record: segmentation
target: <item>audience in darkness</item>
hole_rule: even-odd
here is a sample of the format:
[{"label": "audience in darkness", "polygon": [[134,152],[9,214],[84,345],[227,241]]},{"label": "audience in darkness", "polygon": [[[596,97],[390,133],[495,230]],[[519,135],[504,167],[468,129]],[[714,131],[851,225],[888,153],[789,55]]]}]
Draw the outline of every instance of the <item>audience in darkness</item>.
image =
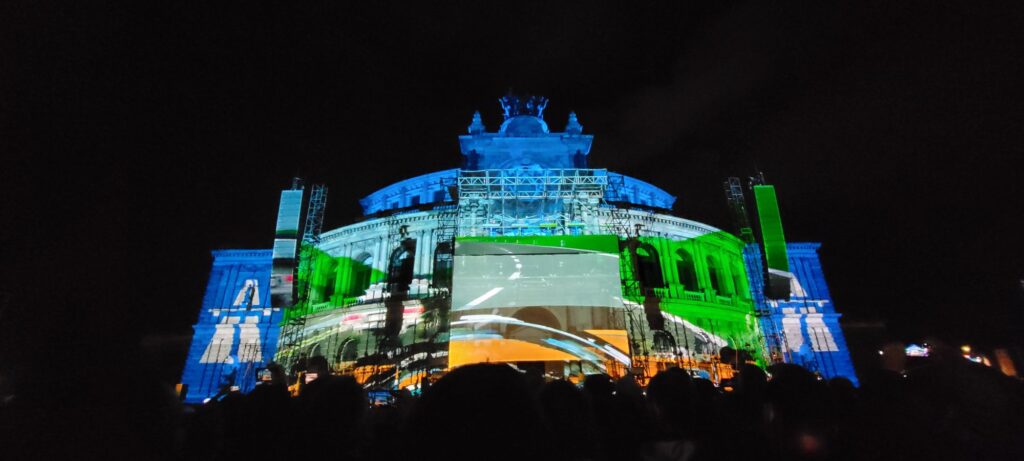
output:
[{"label": "audience in darkness", "polygon": [[[48,382],[6,395],[0,408],[0,427],[6,453],[16,453],[52,433],[64,442],[35,451],[42,460],[64,448],[84,446],[110,459],[322,459],[391,460],[425,459],[478,460],[729,460],[733,459],[800,460],[1023,459],[1024,389],[1019,381],[964,359],[955,351],[936,345],[931,358],[909,371],[900,357],[885,357],[879,368],[864,374],[860,389],[841,377],[825,381],[797,365],[781,364],[764,369],[742,364],[733,380],[720,387],[678,368],[657,373],[643,390],[631,376],[614,380],[606,375],[590,375],[579,386],[566,381],[546,382],[504,364],[479,364],[456,368],[415,398],[408,391],[394,392],[389,406],[372,407],[363,388],[351,377],[333,376],[324,357],[310,357],[304,366],[318,376],[303,387],[300,397],[291,397],[282,367],[271,365],[266,379],[247,395],[231,392],[202,406],[185,407],[152,380],[138,380],[121,406],[59,406]],[[48,418],[57,408],[72,411],[69,419]],[[88,450],[70,453],[90,458]],[[46,400],[51,408],[35,407]]]}]

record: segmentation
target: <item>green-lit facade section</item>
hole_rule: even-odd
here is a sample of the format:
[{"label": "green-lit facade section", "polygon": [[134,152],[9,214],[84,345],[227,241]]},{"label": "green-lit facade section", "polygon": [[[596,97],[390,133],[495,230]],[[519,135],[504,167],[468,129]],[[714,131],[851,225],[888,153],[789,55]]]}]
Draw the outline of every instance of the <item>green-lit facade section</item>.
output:
[{"label": "green-lit facade section", "polygon": [[359,297],[364,295],[368,287],[385,279],[385,273],[362,262],[346,257],[333,257],[317,248],[303,244],[301,251],[304,255],[308,252],[308,264],[313,265],[311,270],[306,269],[307,260],[301,261],[297,279],[300,287],[309,279],[309,288],[308,299],[300,299],[296,306],[286,311],[285,321],[311,314],[359,303]]},{"label": "green-lit facade section", "polygon": [[[756,318],[745,266],[743,260],[743,242],[727,232],[714,233],[683,240],[660,237],[639,237],[635,250],[636,259],[634,263],[629,241],[623,241],[620,263],[624,298],[638,306],[656,302],[661,311],[681,318],[728,342],[730,348],[749,351],[759,362],[764,355],[760,329]],[[666,322],[666,330],[672,331],[671,322]]]},{"label": "green-lit facade section", "polygon": [[[728,342],[730,347],[749,351],[753,357],[763,357],[760,334],[742,255],[743,242],[727,232],[715,232],[690,239],[674,239],[662,237],[640,237],[634,241],[635,250],[631,250],[629,241],[613,235],[558,236],[461,237],[458,242],[491,242],[584,250],[619,255],[623,301],[642,307],[655,301],[660,311],[676,316]],[[387,274],[362,262],[345,257],[334,257],[318,249],[303,246],[302,252],[308,251],[311,270],[305,270],[303,261],[298,272],[298,285],[303,286],[309,276],[309,299],[302,300],[285,314],[284,322],[303,316],[326,313],[334,309],[361,304],[372,300],[364,299],[369,286],[386,281]],[[650,340],[654,335],[648,332],[642,335]]]},{"label": "green-lit facade section", "polygon": [[563,235],[545,236],[509,236],[487,237],[459,237],[458,242],[484,242],[507,243],[523,245],[532,245],[540,247],[550,247],[576,249],[614,254],[619,252],[618,240],[617,236],[607,235],[583,235],[567,236]]},{"label": "green-lit facade section", "polygon": [[754,185],[753,190],[756,202],[767,264],[768,268],[789,272],[789,266],[780,212],[774,187],[770,185]]}]

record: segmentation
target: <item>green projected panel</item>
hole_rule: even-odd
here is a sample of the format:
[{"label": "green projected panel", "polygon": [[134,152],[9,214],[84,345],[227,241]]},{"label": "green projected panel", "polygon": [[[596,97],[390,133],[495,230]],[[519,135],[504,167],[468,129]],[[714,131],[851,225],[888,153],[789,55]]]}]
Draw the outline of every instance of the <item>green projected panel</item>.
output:
[{"label": "green projected panel", "polygon": [[644,307],[655,304],[665,319],[664,330],[673,336],[669,346],[655,340],[661,333],[654,333],[645,321],[631,322],[632,339],[652,351],[668,353],[664,348],[678,348],[685,357],[708,359],[725,346],[747,351],[755,358],[763,358],[763,349],[742,255],[743,242],[727,232],[717,232],[688,239],[641,236],[634,242],[624,242],[620,260],[621,277],[623,281],[623,296],[627,309],[634,308],[638,319],[644,317]]},{"label": "green projected panel", "polygon": [[755,185],[753,189],[758,210],[767,265],[770,269],[774,269],[789,272],[788,260],[785,241],[777,199],[774,187],[769,185]]},{"label": "green projected panel", "polygon": [[496,237],[459,237],[458,242],[480,242],[501,243],[542,247],[572,249],[594,251],[616,255],[619,251],[618,240],[616,236],[606,235],[582,235],[580,236],[518,236]]},{"label": "green projected panel", "polygon": [[371,285],[384,281],[386,274],[368,264],[371,261],[359,261],[346,257],[334,257],[317,248],[311,248],[308,244],[302,243],[302,251],[310,251],[309,264],[312,264],[312,270],[307,270],[303,265],[298,272],[298,282],[301,287],[309,280],[310,287],[307,300],[301,300],[293,309],[289,309],[285,315],[285,321],[321,311],[360,303]]}]

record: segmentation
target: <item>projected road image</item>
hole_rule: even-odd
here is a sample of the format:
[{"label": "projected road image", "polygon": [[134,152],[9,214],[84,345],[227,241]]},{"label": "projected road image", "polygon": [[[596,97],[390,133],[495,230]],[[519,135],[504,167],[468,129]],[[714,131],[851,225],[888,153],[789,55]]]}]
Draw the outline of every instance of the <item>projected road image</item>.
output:
[{"label": "projected road image", "polygon": [[494,307],[564,306],[622,307],[618,254],[567,248],[493,242],[459,242],[456,249],[453,298],[452,307],[453,311]]},{"label": "projected road image", "polygon": [[500,362],[543,369],[545,374],[558,378],[579,373],[604,372],[615,374],[630,367],[629,348],[624,323],[617,238],[613,236],[567,236],[555,238],[479,238],[456,241],[449,365],[453,367],[469,363]]}]

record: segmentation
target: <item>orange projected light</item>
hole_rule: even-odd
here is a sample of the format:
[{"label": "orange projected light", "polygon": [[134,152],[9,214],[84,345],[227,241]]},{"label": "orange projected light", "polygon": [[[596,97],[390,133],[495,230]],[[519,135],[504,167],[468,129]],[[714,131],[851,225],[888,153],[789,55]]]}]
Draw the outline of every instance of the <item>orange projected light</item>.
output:
[{"label": "orange projected light", "polygon": [[627,332],[624,330],[611,330],[589,329],[584,331],[589,334],[594,336],[607,342],[622,352],[628,352],[629,350]]},{"label": "orange projected light", "polygon": [[352,370],[352,376],[354,376],[357,382],[364,385],[374,375],[393,369],[395,365],[387,364],[385,365],[369,365],[357,367]]},{"label": "orange projected light", "polygon": [[509,339],[477,339],[475,340],[454,340],[450,342],[449,359],[449,366],[453,368],[465,364],[495,362],[546,361],[566,361],[579,360],[579,358],[565,352],[519,340]]}]

